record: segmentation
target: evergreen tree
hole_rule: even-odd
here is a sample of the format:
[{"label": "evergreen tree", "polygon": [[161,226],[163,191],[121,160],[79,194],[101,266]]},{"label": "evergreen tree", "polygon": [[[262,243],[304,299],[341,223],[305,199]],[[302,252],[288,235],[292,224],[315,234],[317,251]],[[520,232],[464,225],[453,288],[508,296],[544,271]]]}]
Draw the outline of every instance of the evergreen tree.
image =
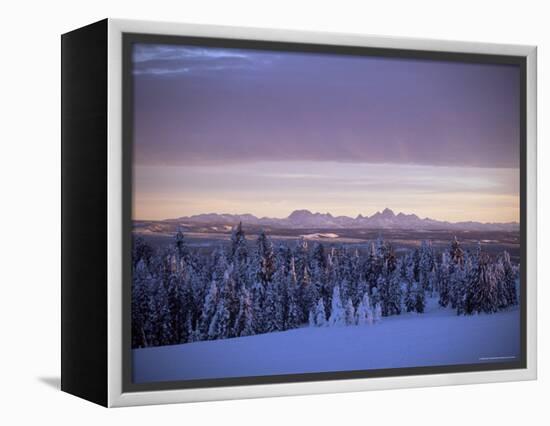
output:
[{"label": "evergreen tree", "polygon": [[272,243],[263,231],[261,231],[258,237],[256,245],[257,245],[255,255],[253,260],[255,272],[253,279],[265,286],[269,282],[270,282],[275,271],[275,256]]},{"label": "evergreen tree", "polygon": [[196,342],[202,340],[203,340],[201,334],[199,330],[198,324],[193,325],[190,318],[189,318],[187,322],[187,337],[188,335],[187,342],[189,343]]},{"label": "evergreen tree", "polygon": [[382,317],[382,309],[380,303],[376,304],[374,312],[374,319],[373,317],[374,323],[377,323],[381,321]]},{"label": "evergreen tree", "polygon": [[513,306],[518,304],[518,299],[516,285],[516,273],[510,259],[510,254],[505,250],[503,254],[499,260],[499,264],[500,264],[503,272],[502,277],[505,298],[506,302],[506,306]]},{"label": "evergreen tree", "polygon": [[384,266],[382,275],[378,279],[378,288],[380,292],[380,300],[383,316],[396,315],[401,314],[401,283],[400,272],[395,266],[393,272],[391,272]]},{"label": "evergreen tree", "polygon": [[368,293],[365,293],[357,309],[356,316],[356,325],[365,325],[369,323],[368,317],[370,312],[372,317],[372,311],[369,298]]},{"label": "evergreen tree", "polygon": [[158,280],[154,285],[154,289],[149,301],[146,329],[145,334],[149,346],[161,346],[174,344],[173,331],[170,327],[171,322],[170,313],[168,306],[168,299],[166,290],[164,284]]},{"label": "evergreen tree", "polygon": [[298,286],[302,286],[302,280],[304,276],[304,272],[308,264],[308,243],[306,239],[301,237],[297,240],[293,255],[294,259],[294,269],[296,274]]},{"label": "evergreen tree", "polygon": [[194,303],[193,295],[188,283],[184,282],[179,276],[173,275],[168,283],[166,287],[167,308],[169,313],[170,321],[169,327],[171,331],[172,339],[171,343],[175,344],[184,343],[188,340],[188,321],[192,321],[192,313],[195,308]]},{"label": "evergreen tree", "polygon": [[488,257],[484,252],[478,255],[477,267],[470,276],[471,281],[469,282],[468,295],[465,312],[466,314],[470,314],[474,312],[479,312],[492,313],[497,311],[499,302],[498,300],[497,287],[494,270],[489,263]]},{"label": "evergreen tree", "polygon": [[300,302],[302,309],[305,318],[307,312],[313,311],[315,309],[316,303],[319,297],[316,286],[311,280],[309,270],[307,266],[304,269],[304,275],[301,281],[300,292]]},{"label": "evergreen tree", "polygon": [[255,330],[253,312],[253,307],[251,298],[250,293],[246,288],[241,288],[239,296],[239,309],[233,328],[233,335],[237,337],[247,336],[255,334]]},{"label": "evergreen tree", "polygon": [[348,325],[354,325],[355,323],[355,311],[351,298],[348,298],[348,299],[345,306],[345,324]]},{"label": "evergreen tree", "polygon": [[206,296],[201,314],[199,329],[201,339],[207,339],[209,332],[209,328],[216,310],[218,299],[218,289],[215,281],[212,281],[210,285],[209,290]]},{"label": "evergreen tree", "polygon": [[335,286],[333,291],[332,298],[331,313],[329,319],[329,326],[333,327],[336,326],[342,326],[346,324],[346,317],[344,309],[340,297],[340,290],[339,286]]},{"label": "evergreen tree", "polygon": [[152,249],[141,236],[133,236],[132,255],[132,266],[135,268],[139,262],[143,260],[144,264],[149,267],[152,258],[154,254]]},{"label": "evergreen tree", "polygon": [[242,222],[238,222],[240,223],[235,227],[232,230],[230,242],[230,259],[233,260],[240,255],[240,250],[244,247],[246,247],[246,239],[244,231],[242,228]]},{"label": "evergreen tree", "polygon": [[141,256],[133,270],[132,291],[132,348],[148,347],[150,343],[146,332],[149,313],[150,286],[152,286],[152,278],[146,265],[145,260]]},{"label": "evergreen tree", "polygon": [[309,311],[308,318],[308,323],[310,327],[314,327],[316,326],[315,319],[315,315],[313,311]]},{"label": "evergreen tree", "polygon": [[315,313],[315,325],[319,327],[323,327],[326,326],[326,322],[327,322],[326,318],[325,305],[324,307],[323,299],[319,299],[319,300],[316,306]]},{"label": "evergreen tree", "polygon": [[[460,246],[459,242],[456,236],[455,236],[451,244],[450,252],[450,256],[451,260],[454,265],[463,265],[464,259],[464,252]],[[453,272],[452,270],[451,273]]]},{"label": "evergreen tree", "polygon": [[369,290],[372,294],[373,288],[377,287],[378,278],[380,274],[382,266],[382,261],[379,255],[374,243],[371,243],[370,250],[365,263],[365,277],[367,282],[369,286]]},{"label": "evergreen tree", "polygon": [[265,332],[282,331],[284,328],[284,321],[283,312],[281,308],[282,304],[281,296],[279,286],[277,282],[272,282],[267,285],[264,305],[263,308],[263,313],[265,325]]},{"label": "evergreen tree", "polygon": [[251,291],[252,297],[252,306],[254,321],[254,326],[255,334],[259,334],[267,332],[267,323],[268,319],[266,314],[265,307],[266,298],[265,296],[266,290],[261,283],[256,282],[252,287]]},{"label": "evergreen tree", "polygon": [[445,307],[449,304],[450,300],[450,255],[445,251],[442,255],[441,265],[439,269],[438,283],[439,293],[439,306]]},{"label": "evergreen tree", "polygon": [[413,281],[407,281],[405,297],[404,303],[406,311],[409,312],[415,312],[416,310],[416,294],[417,284]]},{"label": "evergreen tree", "polygon": [[372,325],[374,324],[375,314],[374,309],[375,308],[371,307],[367,309],[366,314],[366,320],[368,325]]},{"label": "evergreen tree", "polygon": [[188,250],[185,244],[184,236],[181,230],[179,228],[174,237],[174,245],[176,253],[178,259],[185,259],[188,255]]},{"label": "evergreen tree", "polygon": [[220,298],[214,315],[211,322],[208,333],[208,337],[210,340],[223,339],[228,337],[228,331],[230,318],[229,312],[226,306],[224,298]]},{"label": "evergreen tree", "polygon": [[302,313],[299,304],[299,291],[294,263],[294,258],[292,257],[291,259],[289,275],[288,274],[287,295],[287,314],[285,324],[285,329],[291,329],[296,328],[300,326],[302,322]]},{"label": "evergreen tree", "polygon": [[419,255],[419,283],[424,291],[430,291],[434,290],[430,287],[430,274],[434,267],[434,261],[432,247],[430,241],[424,240],[421,244]]},{"label": "evergreen tree", "polygon": [[459,265],[459,264],[452,266],[453,271],[450,277],[450,296],[451,307],[457,310],[457,314],[463,314],[465,309],[467,282],[469,281],[469,277],[473,268],[471,258],[468,256],[462,261],[464,262],[463,266]]},{"label": "evergreen tree", "polygon": [[419,285],[416,286],[415,299],[415,309],[417,313],[423,313],[425,310],[425,291],[423,287]]}]

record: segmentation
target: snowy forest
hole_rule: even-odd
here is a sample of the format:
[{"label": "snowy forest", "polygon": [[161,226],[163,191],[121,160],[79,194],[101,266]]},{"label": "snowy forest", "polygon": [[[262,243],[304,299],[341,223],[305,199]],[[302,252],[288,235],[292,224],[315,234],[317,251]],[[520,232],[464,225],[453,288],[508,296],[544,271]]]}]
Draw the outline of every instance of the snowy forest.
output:
[{"label": "snowy forest", "polygon": [[385,317],[409,312],[424,313],[427,297],[437,298],[441,307],[452,307],[458,315],[471,315],[477,313],[493,313],[518,304],[518,265],[514,265],[506,251],[495,257],[482,250],[481,244],[474,250],[464,250],[457,239],[450,241],[447,249],[437,252],[429,241],[423,241],[419,247],[397,256],[391,243],[378,237],[366,251],[350,246],[326,245],[301,239],[291,242],[279,242],[275,245],[265,233],[260,233],[255,241],[247,240],[241,224],[233,228],[229,243],[206,252],[190,248],[182,232],[178,231],[169,245],[154,250],[141,236],[134,236],[132,258],[132,348],[161,346],[245,336],[281,331],[307,326],[316,327],[333,327],[357,325],[375,325]]}]

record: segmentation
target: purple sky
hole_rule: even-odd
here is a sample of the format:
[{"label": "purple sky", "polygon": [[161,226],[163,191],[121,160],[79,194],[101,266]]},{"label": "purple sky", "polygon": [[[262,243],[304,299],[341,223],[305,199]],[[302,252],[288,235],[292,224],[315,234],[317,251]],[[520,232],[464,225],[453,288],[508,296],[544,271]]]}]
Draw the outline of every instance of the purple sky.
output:
[{"label": "purple sky", "polygon": [[135,103],[135,183],[134,218],[162,218],[209,212],[251,213],[261,216],[287,216],[294,208],[306,208],[338,214],[370,214],[386,206],[442,219],[496,221],[517,220],[519,215],[519,67],[504,65],[486,65],[350,56],[142,44],[134,46]]}]

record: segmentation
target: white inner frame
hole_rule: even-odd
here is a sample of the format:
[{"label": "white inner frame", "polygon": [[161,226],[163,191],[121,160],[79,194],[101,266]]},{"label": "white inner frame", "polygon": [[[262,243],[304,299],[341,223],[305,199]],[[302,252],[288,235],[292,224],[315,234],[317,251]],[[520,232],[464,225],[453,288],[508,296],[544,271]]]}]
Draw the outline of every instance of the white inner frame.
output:
[{"label": "white inner frame", "polygon": [[[374,36],[218,26],[109,19],[108,32],[108,284],[108,406],[123,406],[280,396],[358,391],[399,388],[529,380],[537,378],[536,280],[537,228],[536,180],[537,176],[536,139],[536,46],[493,44]],[[433,51],[520,56],[527,58],[527,281],[527,369],[437,374],[410,376],[320,381],[295,383],[233,386],[204,388],[134,392],[123,392],[122,277],[122,161],[122,33],[133,33],[210,37],[335,45],[343,45]]]}]

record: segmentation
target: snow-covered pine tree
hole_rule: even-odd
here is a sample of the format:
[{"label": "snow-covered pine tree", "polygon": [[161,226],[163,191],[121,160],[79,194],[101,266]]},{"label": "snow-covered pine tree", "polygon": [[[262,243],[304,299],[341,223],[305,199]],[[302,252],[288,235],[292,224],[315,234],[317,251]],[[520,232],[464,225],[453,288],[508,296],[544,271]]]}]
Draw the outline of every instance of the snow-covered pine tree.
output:
[{"label": "snow-covered pine tree", "polygon": [[228,337],[228,330],[230,326],[230,315],[223,298],[220,298],[218,302],[217,307],[209,328],[208,335],[209,340],[213,340],[222,339]]},{"label": "snow-covered pine tree", "polygon": [[366,312],[366,317],[367,325],[373,325],[374,323],[375,312],[373,307],[370,307]]},{"label": "snow-covered pine tree", "polygon": [[415,311],[418,313],[423,313],[425,310],[426,301],[425,298],[425,292],[424,288],[420,285],[415,284],[416,289],[415,294]]},{"label": "snow-covered pine tree", "polygon": [[234,268],[234,264],[231,264],[227,271],[225,272],[223,281],[219,289],[219,298],[224,298],[225,307],[229,314],[229,325],[227,329],[226,337],[234,337],[233,332],[233,325],[235,322],[239,309],[240,304],[239,297],[239,290],[248,286],[239,281],[239,272]]},{"label": "snow-covered pine tree", "polygon": [[183,280],[181,275],[173,274],[166,286],[167,307],[170,319],[169,327],[171,331],[172,339],[173,344],[185,343],[188,339],[188,326],[187,322],[193,322],[193,315],[196,311],[194,304],[194,300],[190,283]]},{"label": "snow-covered pine tree", "polygon": [[140,258],[133,270],[132,291],[132,347],[137,348],[149,346],[148,336],[146,334],[147,324],[149,312],[150,294],[150,288],[152,285],[152,278],[146,265],[145,259]]},{"label": "snow-covered pine tree", "polygon": [[313,248],[312,255],[312,266],[314,270],[324,271],[327,265],[325,250],[323,244],[319,242],[316,242]]},{"label": "snow-covered pine tree", "polygon": [[356,289],[357,280],[355,276],[353,264],[353,255],[349,251],[342,247],[339,251],[339,259],[338,263],[339,269],[339,281],[341,296],[342,300],[346,300],[351,297],[352,301],[356,298],[357,287]]},{"label": "snow-covered pine tree", "polygon": [[404,300],[404,304],[406,312],[415,312],[416,310],[416,292],[417,284],[413,281],[407,281],[406,287],[406,291]]},{"label": "snow-covered pine tree", "polygon": [[322,243],[316,243],[314,246],[311,259],[311,280],[314,286],[317,294],[317,298],[321,297],[325,302],[330,298],[331,290],[327,284],[327,262],[324,247]]},{"label": "snow-covered pine tree", "polygon": [[508,301],[507,290],[504,277],[505,275],[504,271],[504,267],[502,263],[502,257],[499,257],[497,264],[493,265],[494,269],[494,274],[496,282],[497,291],[498,309],[505,309],[508,305]]},{"label": "snow-covered pine tree", "polygon": [[472,261],[470,256],[464,256],[463,265],[455,264],[451,264],[452,271],[450,278],[450,299],[451,307],[457,310],[457,314],[460,315],[465,313],[465,306],[468,282],[473,269]]},{"label": "snow-covered pine tree", "polygon": [[284,320],[282,308],[281,292],[277,281],[273,281],[268,283],[266,288],[264,305],[263,306],[263,314],[265,326],[265,332],[283,331],[284,327]]},{"label": "snow-covered pine tree", "polygon": [[294,262],[294,268],[297,278],[297,282],[299,286],[302,284],[302,280],[304,276],[304,271],[308,264],[308,242],[304,237],[300,237],[297,241],[293,252]]},{"label": "snow-covered pine tree", "polygon": [[295,268],[294,258],[292,256],[290,264],[290,268],[287,281],[287,314],[285,322],[285,329],[291,329],[299,327],[302,322],[302,313],[299,304],[299,291]]},{"label": "snow-covered pine tree", "polygon": [[518,304],[518,298],[516,284],[516,272],[511,262],[510,256],[508,252],[504,251],[500,261],[502,265],[503,271],[503,278],[502,276],[507,302],[507,306],[513,306]]},{"label": "snow-covered pine tree", "polygon": [[315,310],[316,303],[319,297],[316,286],[312,281],[310,276],[309,267],[306,265],[304,268],[304,275],[301,281],[300,290],[300,304],[303,310],[304,316],[305,317],[307,312]]},{"label": "snow-covered pine tree", "polygon": [[193,324],[190,317],[189,316],[187,323],[187,342],[189,343],[196,342],[202,340],[200,331],[199,330],[198,324],[193,325]]},{"label": "snow-covered pine tree", "polygon": [[[460,244],[456,236],[455,236],[451,244],[450,251],[450,259],[454,265],[463,265],[464,261],[464,252],[462,248],[461,249]],[[453,272],[451,269],[451,273]]]},{"label": "snow-covered pine tree", "polygon": [[357,286],[357,294],[359,298],[359,302],[360,302],[365,294],[367,294],[368,296],[369,288],[368,284],[366,281],[362,273],[360,276]]},{"label": "snow-covered pine tree", "polygon": [[201,316],[199,325],[199,329],[201,340],[207,339],[209,330],[210,324],[215,313],[218,299],[218,289],[215,281],[213,280],[210,284],[208,292],[205,298],[203,306],[201,312]]},{"label": "snow-covered pine tree", "polygon": [[315,325],[319,327],[323,327],[326,326],[327,321],[326,319],[326,315],[324,303],[322,298],[320,298],[316,306],[315,313]]},{"label": "snow-covered pine tree", "polygon": [[372,288],[370,294],[371,304],[373,307],[377,305],[375,304],[381,303],[381,295],[379,290],[376,286]]},{"label": "snow-covered pine tree", "polygon": [[434,259],[432,247],[430,241],[423,240],[421,244],[420,250],[419,267],[419,283],[424,291],[433,291],[430,287],[430,274],[433,269],[434,265]]},{"label": "snow-covered pine tree", "polygon": [[368,319],[369,311],[372,315],[372,310],[370,305],[370,301],[368,293],[364,293],[362,300],[360,302],[356,312],[356,325],[364,325],[368,324]]},{"label": "snow-covered pine tree", "polygon": [[332,327],[339,326],[344,326],[346,323],[346,318],[344,308],[340,296],[340,288],[336,285],[334,288],[332,296],[332,301],[330,319],[329,317],[328,325]]},{"label": "snow-covered pine tree", "polygon": [[357,308],[355,318],[355,324],[361,326],[366,324],[367,323],[366,314],[367,316],[367,311],[364,305],[362,300],[361,300]]},{"label": "snow-covered pine tree", "polygon": [[241,288],[239,292],[239,309],[233,328],[233,335],[237,337],[249,336],[255,334],[253,311],[252,301],[251,299],[250,292],[245,288]]},{"label": "snow-covered pine tree", "polygon": [[256,242],[256,250],[252,261],[255,272],[254,280],[264,285],[271,281],[273,273],[275,272],[275,256],[271,240],[267,237],[264,231],[261,231]]},{"label": "snow-covered pine tree", "polygon": [[389,273],[393,273],[397,266],[397,258],[394,251],[393,246],[391,243],[386,243],[386,248],[384,262]]},{"label": "snow-covered pine tree", "polygon": [[261,283],[257,282],[252,285],[251,292],[252,307],[254,322],[254,326],[255,334],[261,334],[266,332],[267,328],[267,318],[265,308],[266,297],[265,296],[267,290]]},{"label": "snow-covered pine tree", "polygon": [[139,262],[139,261],[143,260],[145,265],[148,266],[150,265],[151,259],[154,255],[153,249],[151,247],[141,236],[133,236],[132,253],[132,266],[135,268]]},{"label": "snow-covered pine tree", "polygon": [[497,312],[499,305],[497,289],[497,284],[494,269],[490,263],[488,255],[485,252],[478,255],[477,269],[476,273],[470,276],[475,277],[476,281],[472,281],[469,290],[470,303],[466,306],[470,309],[465,311],[467,313],[479,312],[492,313]]},{"label": "snow-covered pine tree", "polygon": [[402,291],[401,286],[402,286],[400,269],[395,267],[394,266],[393,272],[390,272],[388,283],[388,297],[386,301],[386,311],[387,315],[397,315],[401,314],[402,308]]},{"label": "snow-covered pine tree", "polygon": [[349,326],[350,325],[354,325],[355,323],[355,310],[351,298],[348,298],[345,307],[345,324]]},{"label": "snow-covered pine tree", "polygon": [[441,263],[438,272],[439,306],[445,307],[449,304],[450,300],[450,256],[445,250],[442,254]]},{"label": "snow-covered pine tree", "polygon": [[374,243],[371,243],[371,246],[365,262],[364,268],[365,272],[365,278],[369,286],[369,290],[372,295],[373,288],[375,288],[377,284],[378,278],[380,274],[382,266],[382,259],[378,255],[378,253]]},{"label": "snow-covered pine tree", "polygon": [[185,241],[183,233],[182,233],[181,229],[178,229],[174,237],[174,245],[175,249],[178,259],[184,259],[188,256],[189,252],[185,243]]},{"label": "snow-covered pine tree", "polygon": [[315,315],[313,311],[309,311],[308,318],[308,323],[310,327],[314,327],[316,326],[315,321]]},{"label": "snow-covered pine tree", "polygon": [[377,279],[377,284],[375,288],[373,288],[373,297],[374,305],[380,302],[382,310],[382,316],[388,316],[387,309],[389,298],[389,273],[386,264],[384,264]]},{"label": "snow-covered pine tree", "polygon": [[237,226],[233,227],[230,240],[230,253],[229,253],[231,262],[238,254],[239,249],[246,246],[246,239],[245,234],[242,227],[242,221]]},{"label": "snow-covered pine tree", "polygon": [[172,331],[170,327],[171,320],[170,316],[170,312],[168,308],[168,300],[166,290],[164,285],[160,280],[153,283],[154,289],[152,295],[149,300],[148,314],[146,328],[146,336],[149,346],[160,346],[173,344],[174,340]]},{"label": "snow-covered pine tree", "polygon": [[382,308],[380,303],[377,303],[374,310],[374,315],[373,319],[374,323],[378,323],[381,322],[382,316]]}]

